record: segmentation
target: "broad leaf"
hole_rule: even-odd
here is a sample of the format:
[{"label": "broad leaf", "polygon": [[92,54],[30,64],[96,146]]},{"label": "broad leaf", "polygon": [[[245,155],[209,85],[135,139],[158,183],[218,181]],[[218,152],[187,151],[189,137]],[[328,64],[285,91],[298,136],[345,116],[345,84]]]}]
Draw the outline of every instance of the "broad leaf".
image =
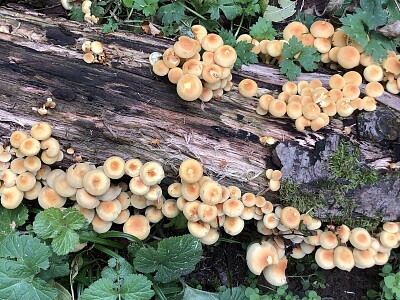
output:
[{"label": "broad leaf", "polygon": [[144,275],[138,274],[132,274],[125,277],[120,291],[123,300],[149,300],[154,296],[154,292],[151,288],[152,283]]},{"label": "broad leaf", "polygon": [[223,13],[228,20],[232,20],[239,16],[241,12],[241,7],[234,3],[234,1],[230,0],[221,0],[219,1],[209,1],[207,2],[210,6],[208,10],[208,13],[210,13],[210,19],[214,20],[218,20],[221,16],[221,12]]},{"label": "broad leaf", "polygon": [[168,25],[170,25],[175,22],[180,24],[181,20],[185,17],[185,7],[178,1],[165,5],[161,6],[159,10],[158,11],[158,17],[162,19],[162,23],[167,26]]},{"label": "broad leaf", "polygon": [[176,279],[191,272],[195,269],[195,265],[200,261],[202,250],[200,241],[191,235],[183,235],[185,236],[173,237],[161,240],[158,244],[158,249],[150,248],[142,248],[137,251],[134,261],[134,267],[139,271],[145,273],[156,272],[154,279],[165,283]]},{"label": "broad leaf", "polygon": [[296,12],[295,7],[296,1],[284,0],[279,0],[278,2],[280,6],[281,7],[277,7],[270,5],[268,5],[268,6],[264,13],[264,18],[269,21],[276,22],[280,22],[292,16]]},{"label": "broad leaf", "polygon": [[133,6],[134,9],[140,12],[141,12],[147,17],[155,15],[158,8],[158,0],[135,0]]},{"label": "broad leaf", "polygon": [[274,40],[277,33],[277,31],[272,27],[272,23],[271,21],[267,21],[265,18],[259,17],[257,22],[249,28],[250,30],[250,34],[253,38],[258,40],[260,41],[264,39],[270,40]]},{"label": "broad leaf", "polygon": [[91,284],[88,288],[84,290],[79,299],[82,300],[113,300],[117,299],[118,295],[116,291],[114,289],[114,282],[111,280],[107,278],[103,278],[98,280]]},{"label": "broad leaf", "polygon": [[0,207],[0,239],[11,234],[16,231],[17,226],[22,226],[26,221],[28,218],[28,209],[23,205],[21,205],[14,209],[7,209],[3,207]]},{"label": "broad leaf", "polygon": [[245,300],[247,299],[245,293],[246,288],[242,286],[238,287],[237,287],[230,289],[226,289],[222,294],[220,298],[220,300]]},{"label": "broad leaf", "polygon": [[182,300],[219,300],[220,298],[218,293],[213,293],[204,291],[189,287],[190,286],[186,285],[185,284],[184,293]]},{"label": "broad leaf", "polygon": [[126,277],[127,276],[133,274],[133,270],[134,271],[132,267],[127,261],[123,259],[119,259],[111,258],[108,262],[108,267],[106,267],[102,270],[101,275],[102,278],[106,278],[111,280],[114,282]]}]

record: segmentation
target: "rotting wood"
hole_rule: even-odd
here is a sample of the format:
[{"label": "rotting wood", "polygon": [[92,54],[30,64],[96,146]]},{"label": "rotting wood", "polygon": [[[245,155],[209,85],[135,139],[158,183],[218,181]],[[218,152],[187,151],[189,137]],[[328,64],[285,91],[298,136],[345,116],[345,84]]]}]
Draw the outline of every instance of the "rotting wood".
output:
[{"label": "rotting wood", "polygon": [[[184,102],[176,95],[175,87],[164,78],[159,78],[152,73],[147,56],[152,52],[165,50],[174,41],[143,35],[135,35],[121,31],[103,36],[99,28],[61,19],[52,19],[36,13],[0,8],[0,25],[9,25],[10,32],[0,32],[0,126],[3,137],[7,137],[11,130],[23,127],[27,128],[35,122],[42,120],[50,122],[54,127],[54,134],[61,142],[64,149],[71,147],[87,161],[101,163],[110,155],[121,155],[124,159],[139,157],[145,161],[157,160],[164,164],[170,181],[176,179],[178,166],[187,156],[199,159],[204,164],[206,173],[226,185],[234,184],[246,191],[256,192],[265,190],[268,186],[262,172],[270,162],[271,148],[259,144],[259,136],[272,136],[280,140],[295,140],[304,145],[310,146],[330,132],[341,132],[341,126],[331,125],[321,132],[304,135],[293,130],[294,121],[284,118],[275,118],[256,115],[257,98],[244,98],[239,95],[236,88],[222,97],[220,101],[213,100],[202,105],[200,101]],[[259,65],[247,66],[233,75],[235,84],[245,77],[255,78],[260,85],[259,94],[276,90],[284,83],[284,79],[275,68]],[[108,65],[87,65],[82,61],[81,43],[86,40],[100,40],[104,43],[108,58]],[[371,162],[391,155],[388,151],[383,151],[376,145],[372,144],[362,152]],[[39,116],[31,107],[39,108],[48,96],[57,102],[57,107],[44,116]],[[400,110],[398,97],[385,93],[384,100],[387,105]],[[309,73],[301,76],[298,80],[318,78],[326,83],[327,75]],[[71,165],[72,158],[67,154],[62,166]],[[157,145],[151,142],[157,138]]]}]

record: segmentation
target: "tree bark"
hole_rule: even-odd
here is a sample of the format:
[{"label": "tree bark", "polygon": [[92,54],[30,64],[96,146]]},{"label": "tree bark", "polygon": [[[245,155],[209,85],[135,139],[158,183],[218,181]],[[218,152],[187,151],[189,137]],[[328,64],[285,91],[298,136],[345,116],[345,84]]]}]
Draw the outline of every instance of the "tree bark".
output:
[{"label": "tree bark", "polygon": [[[206,174],[226,185],[237,185],[244,191],[259,192],[267,190],[267,182],[264,175],[265,168],[273,166],[271,160],[272,148],[259,143],[259,136],[272,136],[279,140],[294,141],[309,148],[332,132],[342,134],[343,121],[334,121],[325,129],[320,132],[303,134],[295,131],[293,119],[259,116],[255,112],[258,102],[257,98],[245,98],[239,95],[235,87],[220,99],[203,104],[199,101],[185,102],[178,97],[174,86],[165,78],[159,78],[152,73],[148,58],[150,53],[156,51],[162,52],[174,43],[170,39],[134,34],[121,31],[105,35],[101,34],[101,27],[73,22],[60,18],[54,19],[28,11],[0,7],[0,129],[5,140],[14,129],[28,129],[34,122],[47,121],[54,126],[54,135],[65,149],[71,147],[86,160],[100,165],[110,155],[118,155],[126,159],[137,157],[144,161],[155,160],[161,162],[166,169],[167,183],[177,179],[177,170],[182,160],[188,157],[196,158],[203,163]],[[233,79],[235,85],[245,77],[255,79],[260,86],[258,96],[267,92],[277,93],[286,79],[281,76],[276,68],[258,64],[244,67],[234,72]],[[83,63],[81,45],[86,40],[100,40],[105,46],[108,62],[104,65]],[[372,142],[360,148],[369,163],[383,159],[390,159],[392,152],[376,143]],[[400,102],[398,97],[386,93],[377,100],[400,112]],[[48,96],[58,105],[46,115],[40,116],[33,108],[39,108]],[[321,79],[325,85],[329,78],[329,74],[310,73],[301,75],[297,80]],[[65,167],[74,162],[73,156],[67,155],[60,166]]]}]

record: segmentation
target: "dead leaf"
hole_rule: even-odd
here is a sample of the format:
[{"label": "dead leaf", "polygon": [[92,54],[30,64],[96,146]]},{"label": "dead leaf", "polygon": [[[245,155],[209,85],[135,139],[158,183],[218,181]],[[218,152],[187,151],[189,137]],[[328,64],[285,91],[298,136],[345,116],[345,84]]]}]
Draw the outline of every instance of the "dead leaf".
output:
[{"label": "dead leaf", "polygon": [[327,4],[323,10],[322,11],[322,7],[317,9],[317,7],[315,8],[315,12],[317,16],[321,16],[326,14],[330,14],[339,10],[343,4],[344,2],[344,0],[330,0]]},{"label": "dead leaf", "polygon": [[157,29],[152,23],[148,21],[144,21],[141,26],[142,28],[145,33],[153,36],[157,36],[160,35],[160,30]]},{"label": "dead leaf", "polygon": [[400,20],[397,20],[396,22],[389,24],[377,30],[378,31],[387,37],[395,39],[400,37]]}]

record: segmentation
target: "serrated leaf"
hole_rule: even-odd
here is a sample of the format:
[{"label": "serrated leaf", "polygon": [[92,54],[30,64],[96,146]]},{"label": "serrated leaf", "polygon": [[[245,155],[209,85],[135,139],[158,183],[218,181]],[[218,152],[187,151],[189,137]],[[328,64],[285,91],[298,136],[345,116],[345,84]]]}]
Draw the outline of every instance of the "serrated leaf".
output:
[{"label": "serrated leaf", "polygon": [[279,64],[280,69],[280,73],[286,75],[287,78],[291,81],[301,74],[301,68],[293,62],[294,61],[286,58],[282,60],[281,60]]},{"label": "serrated leaf", "polygon": [[277,33],[277,32],[272,26],[272,22],[265,19],[261,17],[259,17],[257,22],[249,28],[250,30],[250,34],[253,38],[258,40],[260,41],[264,39],[269,40],[274,40]]},{"label": "serrated leaf", "polygon": [[349,37],[353,39],[357,42],[363,47],[365,47],[368,42],[368,36],[366,32],[365,33],[364,25],[362,17],[362,15],[358,14],[349,14],[339,20],[343,23],[341,28]]},{"label": "serrated leaf", "polygon": [[389,16],[388,23],[392,23],[398,21],[396,20],[400,20],[400,11],[396,4],[396,1],[390,0],[386,0],[383,6],[385,6],[384,7],[388,13],[388,18]]},{"label": "serrated leaf", "polygon": [[371,34],[370,39],[367,44],[364,48],[366,54],[371,55],[374,61],[377,62],[381,62],[381,60],[387,57],[387,52],[390,51],[396,51],[396,43],[392,40],[388,38],[377,32],[375,32]]},{"label": "serrated leaf", "polygon": [[245,300],[247,299],[245,293],[246,288],[242,286],[241,286],[225,290],[222,294],[220,298],[220,300]]},{"label": "serrated leaf", "polygon": [[314,23],[316,19],[314,15],[301,12],[300,10],[296,15],[295,21],[296,20],[300,22],[305,25],[306,25],[307,28],[310,28],[313,23]]},{"label": "serrated leaf", "polygon": [[233,47],[237,46],[236,45],[236,39],[232,32],[223,28],[222,28],[219,33],[220,36],[223,40],[225,45],[229,45]]},{"label": "serrated leaf", "polygon": [[68,208],[63,211],[57,208],[49,208],[37,214],[33,223],[33,231],[40,237],[46,239],[52,239],[51,244],[55,253],[59,255],[63,255],[67,254],[73,250],[79,242],[79,235],[75,230],[83,229],[87,227],[87,222],[83,215],[78,212],[75,208]]},{"label": "serrated leaf", "polygon": [[173,237],[164,239],[159,242],[157,250],[153,248],[142,248],[137,251],[134,261],[134,266],[139,272],[147,273],[156,272],[154,277],[157,281],[168,282],[176,279],[191,272],[195,269],[195,266],[200,260],[202,252],[202,247],[200,241],[191,235],[183,235],[185,236]]},{"label": "serrated leaf", "polygon": [[187,285],[185,285],[184,290],[184,292],[182,300],[219,300],[220,298],[218,293],[213,293],[200,290],[193,288]]},{"label": "serrated leaf", "polygon": [[21,205],[14,209],[7,209],[3,207],[0,207],[0,239],[15,232],[17,227],[21,226],[25,223],[28,218],[28,209],[23,205]]},{"label": "serrated leaf", "polygon": [[84,20],[84,12],[83,14],[81,6],[73,6],[71,10],[70,11],[69,15],[71,20],[81,22],[85,21]]},{"label": "serrated leaf", "polygon": [[310,46],[306,46],[305,48],[304,46],[297,60],[305,70],[309,72],[315,70],[318,66],[317,62],[321,61],[320,60],[320,56],[315,47]]},{"label": "serrated leaf", "polygon": [[240,15],[244,14],[242,15],[249,17],[253,17],[260,13],[261,12],[261,8],[258,0],[237,0],[235,1],[239,6],[240,4],[241,10]]},{"label": "serrated leaf", "polygon": [[185,14],[185,7],[178,1],[165,5],[161,6],[159,10],[158,11],[158,17],[162,19],[163,24],[167,26],[170,25],[175,22],[175,23],[179,23],[184,18]]},{"label": "serrated leaf", "polygon": [[49,268],[45,270],[41,270],[39,277],[47,282],[48,282],[56,278],[64,277],[69,275],[70,273],[70,268],[65,256],[60,256],[56,255],[53,253],[49,260],[50,264]]},{"label": "serrated leaf", "polygon": [[92,283],[88,288],[84,290],[79,299],[82,300],[113,300],[117,299],[118,295],[116,291],[114,289],[114,282],[111,280],[107,278],[102,278]]},{"label": "serrated leaf", "polygon": [[234,69],[238,69],[244,64],[246,65],[258,62],[258,58],[256,54],[252,52],[251,51],[253,47],[254,46],[250,43],[245,42],[247,41],[241,41],[237,43],[234,47],[237,53],[237,59],[234,65]]},{"label": "serrated leaf", "polygon": [[[90,7],[91,14],[98,17],[99,16],[103,15],[105,13],[105,9],[102,6],[102,2],[97,2],[97,3],[93,1]],[[104,3],[103,5],[105,5]]]},{"label": "serrated leaf", "polygon": [[292,16],[296,12],[295,7],[296,1],[284,0],[279,0],[278,2],[280,6],[281,7],[277,7],[270,5],[268,5],[268,6],[264,13],[264,18],[269,21],[276,22],[280,22]]},{"label": "serrated leaf", "polygon": [[17,260],[12,262],[19,263],[27,268],[32,274],[36,274],[42,269],[47,269],[49,266],[49,258],[51,254],[50,249],[47,245],[41,243],[39,239],[30,235],[25,235],[21,236],[17,235],[11,235],[13,236],[8,236],[3,239],[0,244],[0,258],[13,259]]},{"label": "serrated leaf", "polygon": [[135,0],[133,6],[134,9],[140,12],[141,12],[147,17],[155,15],[158,8],[158,0]]},{"label": "serrated leaf", "polygon": [[282,52],[282,56],[286,58],[293,58],[297,55],[302,51],[304,47],[300,41],[295,37],[297,36],[292,36],[289,40],[288,42],[283,44]]},{"label": "serrated leaf", "polygon": [[387,11],[384,10],[382,6],[381,1],[361,0],[360,5],[362,9],[356,9],[356,14],[361,14],[363,17],[363,22],[368,28],[368,30],[374,30],[378,27],[386,24],[387,23],[388,17]]},{"label": "serrated leaf", "polygon": [[208,2],[210,6],[207,12],[210,13],[210,19],[214,20],[218,20],[221,16],[221,12],[223,13],[228,20],[232,20],[239,16],[241,12],[241,7],[235,4],[234,1],[230,0],[222,0],[218,1],[208,1]]},{"label": "serrated leaf", "polygon": [[[111,266],[109,262],[109,266],[104,268],[101,273],[101,277],[103,278],[107,278],[113,281],[114,282],[126,277],[127,276],[134,273],[132,272],[134,271],[132,267],[126,260],[123,259],[119,259],[115,261],[115,266]],[[111,258],[109,261],[110,262]]]},{"label": "serrated leaf", "polygon": [[152,283],[144,275],[138,274],[130,274],[124,278],[123,284],[122,284],[120,292],[122,299],[127,300],[149,300],[154,296],[154,292],[151,288]]}]

